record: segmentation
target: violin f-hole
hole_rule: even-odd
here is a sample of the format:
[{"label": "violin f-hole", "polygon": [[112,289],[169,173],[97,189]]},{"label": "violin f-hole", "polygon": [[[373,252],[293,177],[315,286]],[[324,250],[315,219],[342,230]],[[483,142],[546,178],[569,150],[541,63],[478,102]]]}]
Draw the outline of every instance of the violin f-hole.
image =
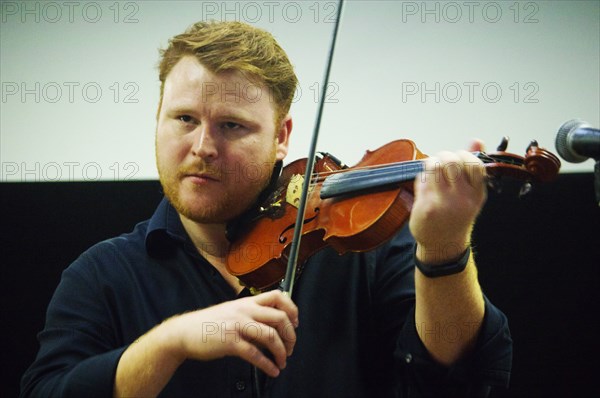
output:
[{"label": "violin f-hole", "polygon": [[[285,237],[286,232],[294,229],[295,228],[295,224],[290,224],[282,231],[278,239],[279,243],[283,244],[288,241],[286,235]],[[315,207],[314,210],[315,215],[309,218],[305,219],[304,218],[303,225],[305,225],[315,220],[318,216],[320,211],[320,207]]]}]

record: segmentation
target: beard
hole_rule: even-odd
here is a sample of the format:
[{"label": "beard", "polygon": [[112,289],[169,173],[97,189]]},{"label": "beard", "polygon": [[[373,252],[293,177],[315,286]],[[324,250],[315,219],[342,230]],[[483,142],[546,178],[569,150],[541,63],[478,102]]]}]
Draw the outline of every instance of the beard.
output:
[{"label": "beard", "polygon": [[[157,160],[160,182],[166,197],[179,214],[195,222],[206,224],[226,223],[240,215],[255,203],[260,194],[269,184],[275,163],[274,151],[269,161],[254,167],[256,163],[252,164],[252,170],[257,172],[249,176],[248,167],[237,168],[232,171],[224,171],[223,166],[218,166],[201,161],[191,165],[182,166],[173,171],[161,165],[160,159]],[[215,179],[199,187],[184,179],[189,174],[203,174]]]}]

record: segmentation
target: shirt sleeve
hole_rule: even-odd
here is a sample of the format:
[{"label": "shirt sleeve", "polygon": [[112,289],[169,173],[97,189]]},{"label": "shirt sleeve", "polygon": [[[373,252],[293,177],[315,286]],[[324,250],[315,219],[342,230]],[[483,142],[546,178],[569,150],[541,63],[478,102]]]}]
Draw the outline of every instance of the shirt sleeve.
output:
[{"label": "shirt sleeve", "polygon": [[[414,242],[407,227],[390,244],[378,251],[379,268],[377,272],[379,302],[386,308],[384,324],[391,325],[385,332],[397,336],[394,351],[394,365],[397,376],[397,395],[409,397],[446,396],[474,397],[487,396],[492,387],[508,387],[512,362],[512,342],[506,316],[484,296],[485,312],[483,323],[474,349],[470,354],[448,367],[439,364],[430,355],[418,336],[415,320],[414,295],[414,266],[411,249]],[[442,338],[451,338],[457,329],[451,330],[431,330]]]},{"label": "shirt sleeve", "polygon": [[52,397],[110,397],[113,393],[114,377],[119,360],[126,347],[119,347],[104,300],[100,299],[101,295],[100,289],[95,283],[89,262],[94,261],[84,254],[65,270],[47,310],[45,327],[38,335],[40,350],[34,362],[23,376],[21,383],[21,397]]},{"label": "shirt sleeve", "polygon": [[[448,367],[439,364],[433,360],[418,336],[414,321],[408,321],[401,330],[395,354],[398,371],[406,382],[402,387],[406,396],[451,396],[472,397],[487,396],[492,387],[508,387],[512,358],[512,345],[506,317],[485,298],[485,316],[475,349],[471,354]],[[452,331],[435,331],[431,333],[440,333],[441,337],[452,338]],[[408,316],[408,320],[414,320],[414,307]]]}]

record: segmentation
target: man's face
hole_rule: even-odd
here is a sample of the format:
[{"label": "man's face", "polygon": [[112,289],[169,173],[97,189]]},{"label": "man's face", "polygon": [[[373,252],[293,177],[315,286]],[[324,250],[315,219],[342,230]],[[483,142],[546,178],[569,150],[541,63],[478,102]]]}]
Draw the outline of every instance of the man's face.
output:
[{"label": "man's face", "polygon": [[191,220],[202,223],[223,223],[239,215],[251,205],[269,181],[275,162],[284,158],[287,153],[291,121],[289,116],[275,129],[275,108],[267,89],[250,82],[240,72],[225,72],[215,76],[194,58],[189,56],[181,59],[170,72],[165,81],[162,103],[158,119],[156,139],[156,158],[161,183],[167,197],[180,214]]}]

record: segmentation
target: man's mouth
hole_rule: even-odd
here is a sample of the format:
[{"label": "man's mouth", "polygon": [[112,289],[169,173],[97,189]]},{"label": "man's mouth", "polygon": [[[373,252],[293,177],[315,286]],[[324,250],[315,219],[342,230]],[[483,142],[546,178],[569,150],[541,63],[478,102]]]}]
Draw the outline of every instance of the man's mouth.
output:
[{"label": "man's mouth", "polygon": [[213,173],[204,173],[206,172],[196,173],[193,172],[189,173],[184,173],[182,178],[190,180],[192,183],[197,184],[204,184],[212,182],[216,182],[221,181],[219,177]]},{"label": "man's mouth", "polygon": [[190,181],[195,184],[204,184],[212,182],[216,182],[221,181],[220,176],[216,173],[208,171],[200,171],[186,170],[181,173],[182,179]]}]

